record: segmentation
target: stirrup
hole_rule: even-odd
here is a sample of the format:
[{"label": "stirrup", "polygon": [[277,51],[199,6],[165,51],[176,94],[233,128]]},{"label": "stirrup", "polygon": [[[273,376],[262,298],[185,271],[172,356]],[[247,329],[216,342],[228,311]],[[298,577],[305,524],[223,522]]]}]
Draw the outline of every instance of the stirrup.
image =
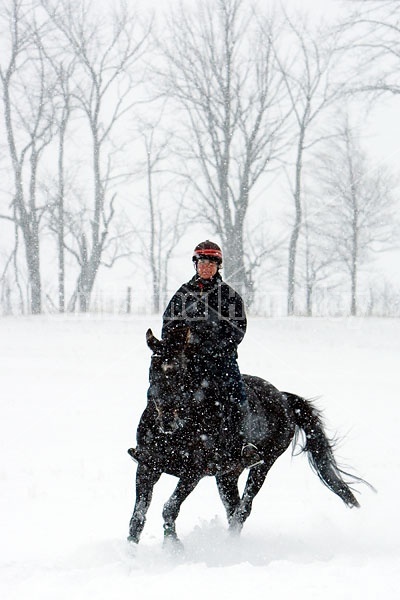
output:
[{"label": "stirrup", "polygon": [[129,448],[127,451],[127,452],[132,459],[136,462],[139,462],[138,458],[137,449],[135,448]]},{"label": "stirrup", "polygon": [[241,459],[242,463],[245,468],[251,468],[260,464],[264,462],[260,454],[258,449],[253,443],[247,443],[243,445],[241,452]]}]

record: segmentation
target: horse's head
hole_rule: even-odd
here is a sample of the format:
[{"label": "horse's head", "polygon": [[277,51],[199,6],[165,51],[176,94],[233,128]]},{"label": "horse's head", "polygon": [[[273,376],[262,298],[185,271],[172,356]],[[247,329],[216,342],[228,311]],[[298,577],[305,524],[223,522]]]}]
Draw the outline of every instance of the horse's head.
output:
[{"label": "horse's head", "polygon": [[182,427],[186,416],[188,390],[185,381],[188,360],[185,350],[189,333],[187,329],[174,332],[166,340],[158,340],[149,328],[146,334],[147,344],[152,351],[152,355],[149,375],[150,385],[148,393],[149,399],[154,402],[157,412],[157,419],[160,429],[164,433],[172,434]]}]

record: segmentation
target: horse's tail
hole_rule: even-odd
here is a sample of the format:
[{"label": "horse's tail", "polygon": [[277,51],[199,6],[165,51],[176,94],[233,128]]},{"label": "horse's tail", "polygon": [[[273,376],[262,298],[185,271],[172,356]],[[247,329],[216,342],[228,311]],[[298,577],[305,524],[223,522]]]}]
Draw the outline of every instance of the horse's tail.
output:
[{"label": "horse's tail", "polygon": [[310,467],[315,471],[322,483],[326,486],[343,500],[348,507],[360,507],[359,503],[353,494],[349,485],[356,482],[368,483],[360,478],[344,471],[337,465],[333,452],[334,442],[328,438],[325,432],[321,414],[310,402],[296,395],[289,393],[285,393],[294,414],[297,427],[294,442],[295,445],[298,440],[300,430],[304,432],[305,438],[305,442],[300,451],[307,452]]}]

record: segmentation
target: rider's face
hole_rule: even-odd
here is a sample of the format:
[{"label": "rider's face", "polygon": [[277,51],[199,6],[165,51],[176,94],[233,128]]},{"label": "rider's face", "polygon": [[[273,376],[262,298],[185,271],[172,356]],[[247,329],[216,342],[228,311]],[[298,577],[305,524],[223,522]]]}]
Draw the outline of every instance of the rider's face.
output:
[{"label": "rider's face", "polygon": [[201,258],[197,260],[197,272],[199,276],[203,279],[211,279],[217,273],[218,267],[217,263],[213,261],[206,259]]}]

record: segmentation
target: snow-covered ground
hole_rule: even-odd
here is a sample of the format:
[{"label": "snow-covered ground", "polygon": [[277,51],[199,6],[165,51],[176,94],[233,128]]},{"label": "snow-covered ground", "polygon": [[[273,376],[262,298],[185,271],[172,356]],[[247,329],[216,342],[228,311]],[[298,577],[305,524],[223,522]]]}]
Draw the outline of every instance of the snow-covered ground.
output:
[{"label": "snow-covered ground", "polygon": [[177,525],[186,552],[177,558],[162,549],[162,506],[178,480],[164,475],[157,486],[140,545],[133,551],[125,540],[134,501],[135,466],[125,451],[133,443],[137,422],[145,404],[150,353],[143,338],[148,325],[159,335],[160,317],[73,317],[5,318],[0,320],[1,419],[0,424],[0,597],[7,600],[156,599],[250,598],[363,600],[398,599],[400,582],[399,468],[400,402],[400,320],[375,319],[288,319],[276,320],[250,319],[248,333],[240,349],[241,371],[262,376],[281,388],[308,397],[319,397],[317,404],[324,411],[328,433],[339,433],[338,460],[372,482],[378,493],[360,487],[361,510],[350,510],[317,480],[304,456],[292,457],[289,451],[277,461],[255,503],[240,539],[232,540],[227,535],[224,513],[213,478],[204,479],[184,504]]}]

